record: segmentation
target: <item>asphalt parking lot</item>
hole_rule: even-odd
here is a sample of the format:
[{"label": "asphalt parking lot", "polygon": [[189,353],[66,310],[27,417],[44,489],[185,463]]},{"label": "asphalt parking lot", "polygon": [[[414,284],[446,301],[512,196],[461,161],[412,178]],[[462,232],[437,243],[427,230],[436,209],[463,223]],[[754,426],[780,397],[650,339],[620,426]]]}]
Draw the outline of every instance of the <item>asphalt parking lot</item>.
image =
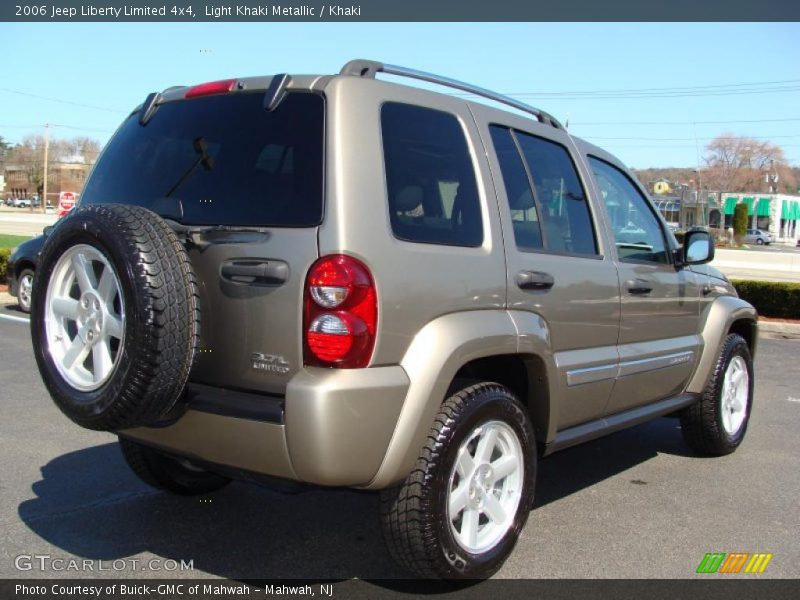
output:
[{"label": "asphalt parking lot", "polygon": [[[0,398],[3,407],[0,425],[0,578],[85,577],[93,573],[16,568],[20,554],[109,561],[138,560],[137,565],[103,573],[103,577],[138,577],[309,578],[331,580],[403,578],[383,548],[377,518],[377,496],[353,491],[315,491],[287,496],[239,482],[210,497],[189,499],[170,496],[147,488],[128,471],[112,435],[79,429],[53,406],[36,371],[24,316],[5,308],[0,313],[17,319],[0,318]],[[664,418],[541,460],[536,504],[515,553],[497,576],[507,578],[691,578],[706,552],[769,552],[775,555],[764,574],[735,577],[792,578],[800,577],[800,474],[796,465],[800,454],[800,389],[797,366],[800,341],[761,338],[756,365],[756,400],[748,437],[737,453],[723,458],[701,458],[691,455],[681,439],[677,420]],[[152,559],[193,561],[194,571],[168,571],[141,566]]]}]

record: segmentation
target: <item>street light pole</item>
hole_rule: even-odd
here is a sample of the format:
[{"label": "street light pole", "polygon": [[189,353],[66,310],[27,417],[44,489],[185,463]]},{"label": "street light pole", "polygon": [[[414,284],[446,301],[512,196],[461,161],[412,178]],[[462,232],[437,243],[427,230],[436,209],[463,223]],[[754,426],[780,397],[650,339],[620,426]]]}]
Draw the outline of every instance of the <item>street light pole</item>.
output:
[{"label": "street light pole", "polygon": [[45,133],[44,159],[43,178],[43,197],[41,203],[41,209],[44,214],[46,212],[47,200],[48,172],[49,135],[49,123],[44,123]]}]

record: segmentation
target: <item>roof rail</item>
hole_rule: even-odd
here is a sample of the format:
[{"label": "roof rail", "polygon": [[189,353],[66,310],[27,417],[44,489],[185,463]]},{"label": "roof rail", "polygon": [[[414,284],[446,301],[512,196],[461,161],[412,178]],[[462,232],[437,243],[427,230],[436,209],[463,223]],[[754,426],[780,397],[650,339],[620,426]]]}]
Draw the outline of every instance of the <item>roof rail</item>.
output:
[{"label": "roof rail", "polygon": [[484,88],[449,78],[426,72],[395,65],[386,64],[376,61],[361,59],[356,59],[348,62],[341,69],[340,74],[374,79],[378,72],[411,78],[457,89],[489,99],[512,107],[536,117],[539,122],[550,125],[559,129],[564,129],[560,122],[547,112],[511,98]]}]

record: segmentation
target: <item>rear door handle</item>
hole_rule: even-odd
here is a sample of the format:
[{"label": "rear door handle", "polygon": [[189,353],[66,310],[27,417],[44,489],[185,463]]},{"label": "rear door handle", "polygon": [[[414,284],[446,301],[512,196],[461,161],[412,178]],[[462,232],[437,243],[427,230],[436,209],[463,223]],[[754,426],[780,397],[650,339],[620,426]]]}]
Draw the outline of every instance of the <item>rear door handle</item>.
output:
[{"label": "rear door handle", "polygon": [[641,295],[650,293],[653,289],[652,283],[645,279],[638,278],[626,281],[626,286],[629,293],[634,294]]},{"label": "rear door handle", "polygon": [[288,280],[289,272],[289,265],[283,261],[268,259],[236,259],[223,262],[220,273],[222,278],[235,283],[253,285],[275,286],[283,284]]},{"label": "rear door handle", "polygon": [[516,283],[519,288],[526,290],[546,290],[551,288],[554,284],[554,278],[549,274],[544,272],[530,271],[520,271],[516,277]]}]

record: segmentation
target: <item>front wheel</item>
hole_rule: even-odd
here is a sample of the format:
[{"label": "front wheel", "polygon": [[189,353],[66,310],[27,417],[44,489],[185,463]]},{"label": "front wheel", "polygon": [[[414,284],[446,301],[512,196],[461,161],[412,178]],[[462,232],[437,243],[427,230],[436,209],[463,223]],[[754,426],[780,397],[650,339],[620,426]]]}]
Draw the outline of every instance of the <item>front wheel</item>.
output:
[{"label": "front wheel", "polygon": [[18,290],[17,292],[19,309],[23,312],[30,313],[31,309],[31,303],[34,275],[34,271],[30,269],[24,269],[20,274],[18,282]]},{"label": "front wheel", "polygon": [[420,576],[443,578],[487,578],[498,570],[514,548],[532,505],[536,471],[536,455],[533,431],[526,411],[510,390],[496,383],[480,383],[466,388],[453,395],[443,404],[414,469],[401,486],[381,492],[381,512],[384,538],[391,554],[398,563]]},{"label": "front wheel", "polygon": [[680,415],[680,419],[683,436],[688,445],[698,453],[710,455],[723,455],[733,453],[741,443],[746,433],[753,401],[753,368],[751,355],[746,341],[738,334],[729,334],[725,340],[711,378],[700,401],[682,410]]},{"label": "front wheel", "polygon": [[764,245],[764,240],[760,238],[758,238],[756,242],[758,246],[759,245]]}]

